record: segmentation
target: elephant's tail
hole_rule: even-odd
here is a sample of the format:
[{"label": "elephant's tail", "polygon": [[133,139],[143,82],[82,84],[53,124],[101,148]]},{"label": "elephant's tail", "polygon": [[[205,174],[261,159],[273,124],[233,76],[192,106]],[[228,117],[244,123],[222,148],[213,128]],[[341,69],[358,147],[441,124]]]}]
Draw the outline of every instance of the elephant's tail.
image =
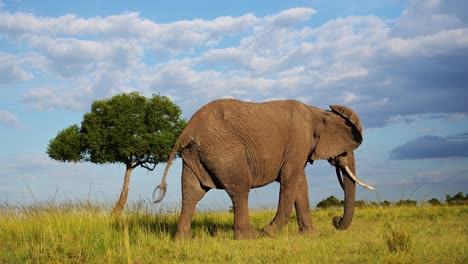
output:
[{"label": "elephant's tail", "polygon": [[[167,163],[165,169],[160,185],[156,187],[154,191],[153,192],[153,203],[158,203],[162,201],[166,193],[167,189],[166,179],[167,177],[168,172],[172,164],[174,158],[178,151],[186,146],[185,133],[187,129],[184,129],[180,136],[178,138],[172,149]],[[157,195],[157,194],[159,190],[159,195]]]}]

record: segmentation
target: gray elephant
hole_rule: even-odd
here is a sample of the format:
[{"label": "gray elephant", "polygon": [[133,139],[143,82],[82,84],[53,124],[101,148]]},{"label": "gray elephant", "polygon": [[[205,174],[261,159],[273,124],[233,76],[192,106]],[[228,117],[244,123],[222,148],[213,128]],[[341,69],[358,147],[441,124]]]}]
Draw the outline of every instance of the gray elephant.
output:
[{"label": "gray elephant", "polygon": [[[234,212],[234,239],[256,238],[258,233],[251,225],[249,221],[248,198],[250,189],[264,186],[275,181],[280,182],[280,192],[277,212],[271,223],[263,228],[263,232],[273,235],[289,222],[294,205],[300,233],[312,232],[312,226],[305,170],[305,165],[319,159],[325,159],[335,166],[337,175],[345,194],[344,216],[332,219],[337,230],[344,230],[350,225],[353,217],[355,197],[355,182],[367,188],[372,188],[355,178],[355,169],[354,150],[362,143],[362,127],[358,116],[348,107],[332,105],[330,112],[292,100],[276,101],[260,103],[244,102],[232,99],[222,99],[208,103],[195,113],[177,140],[173,148],[160,185],[155,189],[154,196],[160,191],[159,197],[155,202],[161,201],[165,194],[167,173],[176,154],[180,149],[183,161],[182,176],[182,207],[175,239],[191,237],[191,222],[197,202],[211,189],[225,189],[232,201]],[[340,171],[345,175],[342,179]]]}]

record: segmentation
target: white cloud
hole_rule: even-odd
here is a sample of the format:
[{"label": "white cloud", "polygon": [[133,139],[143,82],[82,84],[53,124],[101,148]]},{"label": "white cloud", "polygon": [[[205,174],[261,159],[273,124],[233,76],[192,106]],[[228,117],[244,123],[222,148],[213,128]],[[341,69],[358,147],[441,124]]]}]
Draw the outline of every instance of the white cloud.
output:
[{"label": "white cloud", "polygon": [[411,0],[407,8],[403,12],[401,16],[397,19],[395,28],[392,30],[392,34],[398,37],[408,38],[426,35],[431,35],[444,30],[466,27],[466,23],[468,22],[468,16],[466,16],[466,11],[468,8],[468,2],[461,0],[453,0],[449,1],[439,0],[429,0],[425,1],[415,0]]},{"label": "white cloud", "polygon": [[62,109],[75,110],[79,109],[83,109],[83,102],[79,100],[81,96],[75,94],[73,90],[72,91],[61,88],[49,87],[41,87],[30,90],[24,94],[22,101],[31,109],[41,110]]},{"label": "white cloud", "polygon": [[161,24],[140,17],[140,14],[135,12],[109,16],[84,19],[72,14],[56,18],[38,17],[33,14],[23,13],[15,13],[1,12],[0,17],[0,32],[15,38],[27,36],[42,36],[46,35],[53,39],[64,35],[72,38],[87,37],[96,38],[98,42],[104,39],[122,39],[138,41],[142,44],[151,46],[159,50],[182,52],[195,46],[204,46],[216,43],[224,36],[242,34],[258,21],[255,16],[248,14],[238,17],[220,17],[213,20],[206,20],[200,19],[179,21],[171,23]]},{"label": "white cloud", "polygon": [[464,28],[462,29],[444,30],[433,34],[409,39],[397,38],[393,38],[388,40],[386,48],[394,55],[409,57],[430,57],[446,53],[450,53],[453,49],[462,48],[468,46],[468,28]]},{"label": "white cloud", "polygon": [[310,19],[311,16],[317,12],[313,9],[309,8],[292,8],[280,12],[280,13],[266,17],[267,24],[269,24],[280,27],[291,27],[302,23]]},{"label": "white cloud", "polygon": [[2,125],[10,127],[18,127],[20,124],[19,118],[11,112],[3,110],[0,110],[0,125]]},{"label": "white cloud", "polygon": [[[183,108],[188,107],[192,111],[203,103],[219,97],[235,96],[241,99],[261,101],[271,98],[301,98],[319,106],[338,103],[348,104],[364,113],[362,118],[367,126],[382,126],[391,116],[425,113],[428,109],[442,113],[466,113],[467,109],[458,94],[465,89],[468,54],[468,28],[461,13],[449,5],[436,1],[424,3],[412,2],[402,16],[394,21],[388,21],[375,16],[358,16],[338,18],[317,27],[304,25],[317,12],[309,8],[294,8],[264,17],[247,14],[236,17],[221,17],[210,20],[200,19],[160,23],[144,18],[138,13],[127,13],[104,17],[84,18],[74,15],[55,17],[39,17],[33,14],[0,12],[0,35],[12,45],[20,44],[29,48],[28,53],[6,54],[2,55],[10,71],[4,71],[0,78],[26,81],[37,76],[50,83],[33,88],[24,93],[23,102],[32,109],[85,109],[94,100],[124,91],[139,90],[145,94],[160,93],[175,98]],[[439,16],[444,22],[428,31],[422,28],[411,28],[409,21],[418,22],[432,14]],[[449,104],[439,99],[451,100]]]},{"label": "white cloud", "polygon": [[348,104],[352,103],[360,99],[356,95],[352,93],[347,93],[346,92],[345,97],[343,101]]},{"label": "white cloud", "polygon": [[72,38],[58,38],[54,39],[46,36],[41,36],[34,35],[23,38],[29,45],[38,50],[44,57],[47,61],[46,65],[51,69],[48,70],[57,72],[64,77],[69,77],[75,75],[92,72],[99,64],[104,63],[110,64],[114,68],[124,69],[136,65],[139,61],[143,54],[143,49],[137,44],[131,41],[120,40],[111,40],[106,42],[100,41],[83,40]]},{"label": "white cloud", "polygon": [[17,58],[13,55],[9,54],[0,53],[0,83],[9,83],[17,81],[25,81],[33,79],[33,75],[23,69],[21,64],[21,60]]}]

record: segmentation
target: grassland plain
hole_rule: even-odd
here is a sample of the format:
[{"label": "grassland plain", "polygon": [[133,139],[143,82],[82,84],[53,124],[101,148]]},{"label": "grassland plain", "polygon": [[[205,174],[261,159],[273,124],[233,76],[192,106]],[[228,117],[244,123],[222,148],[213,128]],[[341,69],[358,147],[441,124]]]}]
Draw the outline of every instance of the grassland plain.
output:
[{"label": "grassland plain", "polygon": [[[110,217],[108,208],[102,205],[77,202],[59,204],[49,203],[27,206],[0,205],[0,263],[468,263],[468,206],[437,206],[356,208],[353,224],[347,231],[336,231],[330,222],[333,217],[342,213],[341,209],[313,210],[312,215],[316,231],[309,235],[298,235],[294,216],[286,228],[276,237],[261,237],[255,240],[233,241],[233,214],[226,212],[209,212],[197,213],[193,222],[193,239],[182,241],[172,241],[171,236],[176,230],[178,213],[161,213],[142,202],[128,206],[125,214],[120,217]],[[251,211],[251,223],[259,229],[271,221],[275,212],[271,210]]]}]

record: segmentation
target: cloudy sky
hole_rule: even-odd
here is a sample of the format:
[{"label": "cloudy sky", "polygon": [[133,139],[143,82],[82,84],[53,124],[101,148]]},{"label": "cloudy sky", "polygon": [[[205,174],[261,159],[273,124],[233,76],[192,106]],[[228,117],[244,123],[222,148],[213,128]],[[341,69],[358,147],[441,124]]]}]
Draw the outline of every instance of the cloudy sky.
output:
[{"label": "cloudy sky", "polygon": [[[358,187],[357,198],[373,201],[408,199],[425,200],[433,197],[444,200],[446,194],[468,191],[468,2],[459,0],[321,1],[312,0],[276,1],[237,1],[226,3],[219,1],[133,1],[66,1],[0,0],[0,135],[2,139],[0,157],[0,203],[24,203],[52,200],[89,199],[103,201],[116,201],[122,185],[124,165],[65,164],[51,160],[45,152],[49,141],[61,130],[73,124],[79,124],[93,101],[124,92],[137,91],[144,95],[161,94],[169,97],[182,108],[184,117],[188,118],[202,105],[217,98],[230,97],[256,102],[280,99],[295,99],[326,109],[331,104],[341,104],[351,107],[360,115],[364,128],[364,142],[356,152],[358,177],[377,188],[376,192]],[[312,205],[331,195],[343,197],[332,167],[325,162],[318,162],[306,168]],[[164,164],[160,164],[152,173],[141,168],[134,171],[130,188],[130,200],[149,199],[153,189],[160,181]],[[276,206],[278,184],[251,191],[251,207]],[[180,159],[174,163],[169,176],[169,192],[164,202],[170,205],[180,202]],[[210,191],[200,205],[207,207],[228,208],[230,203],[224,191]]]}]

